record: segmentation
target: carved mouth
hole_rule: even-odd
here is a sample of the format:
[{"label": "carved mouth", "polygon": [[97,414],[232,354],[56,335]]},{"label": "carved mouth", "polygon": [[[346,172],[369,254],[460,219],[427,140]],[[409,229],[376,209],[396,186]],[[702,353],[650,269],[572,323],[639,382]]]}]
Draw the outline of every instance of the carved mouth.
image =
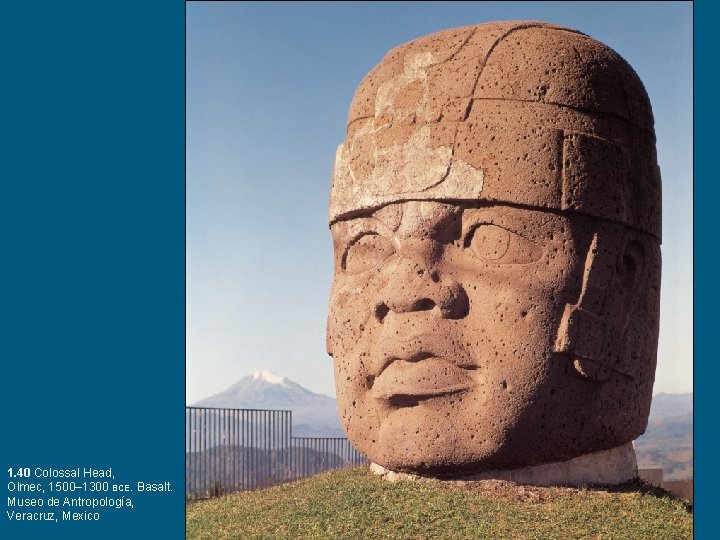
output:
[{"label": "carved mouth", "polygon": [[416,406],[419,400],[467,391],[475,385],[467,370],[435,356],[418,361],[410,361],[398,359],[391,362],[373,382],[370,392],[374,399],[389,400],[391,405],[400,406]]}]

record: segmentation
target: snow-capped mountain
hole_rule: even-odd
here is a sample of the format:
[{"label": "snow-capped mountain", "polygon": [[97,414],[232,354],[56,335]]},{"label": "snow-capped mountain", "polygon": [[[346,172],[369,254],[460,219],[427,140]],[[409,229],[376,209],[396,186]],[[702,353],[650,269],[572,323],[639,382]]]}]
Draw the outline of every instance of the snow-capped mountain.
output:
[{"label": "snow-capped mountain", "polygon": [[197,402],[192,406],[201,407],[213,407],[247,409],[272,409],[291,410],[293,414],[293,436],[330,437],[346,437],[340,425],[336,399],[329,396],[314,393],[291,380],[262,368],[243,378],[223,391]]}]

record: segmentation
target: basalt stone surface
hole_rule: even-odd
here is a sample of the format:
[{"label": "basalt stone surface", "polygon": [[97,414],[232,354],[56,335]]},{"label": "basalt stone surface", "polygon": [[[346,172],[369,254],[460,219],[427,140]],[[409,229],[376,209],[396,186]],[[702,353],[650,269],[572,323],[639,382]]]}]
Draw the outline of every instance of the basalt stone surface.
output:
[{"label": "basalt stone surface", "polygon": [[337,149],[329,216],[335,255],[335,273],[328,316],[327,345],[334,362],[340,415],[351,442],[374,462],[389,470],[426,474],[464,474],[558,462],[624,445],[645,431],[654,379],[658,331],[660,264],[660,177],[656,156],[652,113],[646,92],[632,68],[614,51],[578,31],[537,22],[503,22],[453,29],[422,37],[392,50],[361,82],[350,108],[346,139]]}]

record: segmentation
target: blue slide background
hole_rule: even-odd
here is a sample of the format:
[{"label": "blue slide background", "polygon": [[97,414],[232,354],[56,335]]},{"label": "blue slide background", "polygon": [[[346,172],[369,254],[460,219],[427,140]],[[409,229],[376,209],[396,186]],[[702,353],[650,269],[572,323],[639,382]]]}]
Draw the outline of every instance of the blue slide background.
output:
[{"label": "blue slide background", "polygon": [[[171,482],[171,493],[133,493],[134,510],[104,510],[100,522],[13,522],[0,518],[0,539],[184,538],[184,411],[185,355],[184,176],[184,35],[185,7],[183,2],[132,1],[116,2],[68,2],[9,2],[0,14],[2,119],[0,123],[2,256],[0,267],[2,422],[0,473],[6,485],[9,467],[112,468],[118,482]],[[1,502],[3,514],[8,510],[6,495]]]},{"label": "blue slide background", "polygon": [[717,203],[719,195],[717,176],[712,156],[717,154],[718,109],[717,104],[717,38],[718,4],[707,0],[694,3],[694,67],[695,77],[694,86],[695,154],[694,229],[695,247],[694,276],[695,365],[694,382],[694,479],[695,540],[717,538],[718,530],[716,517],[717,487],[720,480],[718,472],[718,446],[717,403],[713,398],[717,396],[718,366],[717,344],[712,336],[717,336],[718,307],[720,300],[718,293],[717,250],[718,242]]}]

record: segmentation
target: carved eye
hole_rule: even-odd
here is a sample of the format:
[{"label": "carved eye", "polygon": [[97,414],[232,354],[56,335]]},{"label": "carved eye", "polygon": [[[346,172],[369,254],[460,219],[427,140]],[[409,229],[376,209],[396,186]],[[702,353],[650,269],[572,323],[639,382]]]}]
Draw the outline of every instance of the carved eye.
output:
[{"label": "carved eye", "polygon": [[380,268],[383,262],[395,253],[395,249],[393,244],[390,240],[375,233],[371,233],[361,236],[351,243],[347,249],[344,256],[342,266],[347,274],[358,274],[372,269],[376,269]]},{"label": "carved eye", "polygon": [[481,223],[472,228],[466,236],[464,242],[464,247],[469,249],[475,258],[498,264],[527,264],[538,260],[544,251],[542,246],[502,227],[493,224]]}]

